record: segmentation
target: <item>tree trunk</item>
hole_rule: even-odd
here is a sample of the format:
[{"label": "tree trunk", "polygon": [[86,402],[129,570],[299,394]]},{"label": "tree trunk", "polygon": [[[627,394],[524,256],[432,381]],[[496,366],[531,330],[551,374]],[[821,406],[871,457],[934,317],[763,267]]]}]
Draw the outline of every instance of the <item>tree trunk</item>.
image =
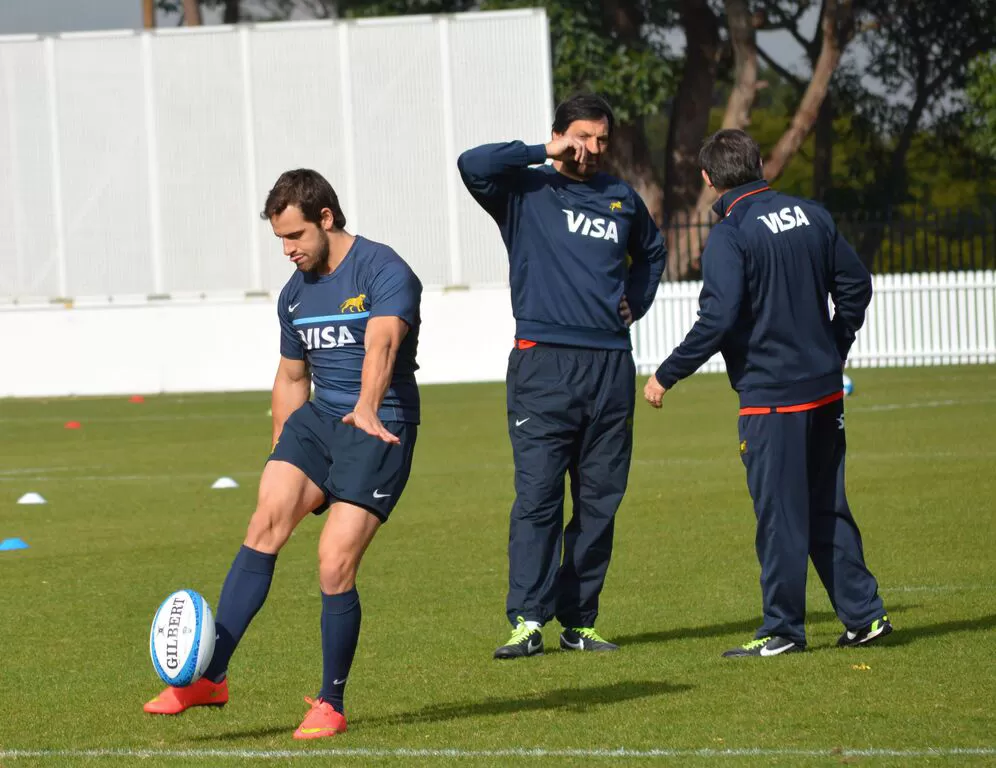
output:
[{"label": "tree trunk", "polygon": [[[632,185],[641,197],[658,226],[662,226],[664,221],[663,189],[658,175],[652,163],[643,120],[639,119],[634,122],[616,124],[611,141],[611,152],[607,158],[609,169]],[[603,23],[607,30],[611,30],[617,39],[630,44],[641,44],[641,29],[644,19],[642,7],[633,0],[606,0],[602,3]]]},{"label": "tree trunk", "polygon": [[[748,8],[746,0],[725,0],[731,46],[734,59],[734,82],[728,100],[721,128],[744,130],[750,123],[750,113],[758,87],[758,59],[754,18]],[[692,215],[697,219],[707,218],[711,206],[716,198],[716,193],[700,180],[699,184],[700,190]]]},{"label": "tree trunk", "polygon": [[[758,67],[754,16],[750,12],[746,0],[725,0],[727,20],[734,60],[734,80],[721,127],[725,129],[745,129],[750,122],[750,112],[758,87],[757,75]],[[710,209],[717,195],[702,180],[696,156],[695,168],[698,193],[696,200],[676,216],[668,234],[670,256],[669,263],[669,276],[673,279],[688,279],[700,272],[700,258],[704,242],[713,222],[713,215]]]},{"label": "tree trunk", "polygon": [[665,207],[667,211],[683,210],[695,204],[702,183],[698,165],[698,151],[707,131],[720,50],[718,21],[706,4],[698,0],[680,0],[680,14],[686,37],[686,59],[682,76],[671,110],[667,141]]},{"label": "tree trunk", "polygon": [[840,61],[842,51],[847,39],[844,35],[844,29],[849,26],[853,11],[851,0],[827,0],[821,22],[823,40],[821,49],[809,84],[794,115],[790,126],[782,135],[765,163],[765,176],[770,181],[776,180],[782,173],[814,126],[822,103],[828,92],[832,76]]},{"label": "tree trunk", "polygon": [[202,23],[200,8],[198,0],[183,0],[184,26],[200,26]]},{"label": "tree trunk", "polygon": [[156,17],[155,0],[143,0],[143,25],[145,29],[154,29],[156,26]]},{"label": "tree trunk", "polygon": [[652,163],[642,120],[634,124],[617,124],[614,129],[611,141],[611,152],[608,158],[608,165],[611,172],[627,181],[641,197],[658,227],[664,226],[664,191],[656,170]]},{"label": "tree trunk", "polygon": [[726,0],[725,4],[732,51],[734,59],[734,84],[729,97],[722,125],[722,129],[743,129],[750,124],[750,112],[757,90],[758,57],[756,43],[754,19],[748,8],[746,0]]},{"label": "tree trunk", "polygon": [[663,202],[668,222],[667,238],[669,247],[668,275],[671,280],[692,277],[698,258],[697,244],[702,239],[688,225],[688,211],[696,206],[702,185],[697,153],[707,132],[720,51],[718,21],[706,3],[695,0],[681,0],[679,10],[686,37],[686,59],[680,83],[672,105],[669,123],[666,154],[665,188]]},{"label": "tree trunk", "polygon": [[832,170],[834,131],[833,123],[834,117],[832,94],[828,92],[820,107],[814,133],[815,143],[813,161],[813,186],[812,195],[814,199],[820,202],[825,202],[828,193],[832,185]]},{"label": "tree trunk", "polygon": [[[918,84],[915,100],[911,108],[898,141],[891,154],[887,174],[876,183],[878,200],[882,210],[887,211],[895,200],[905,196],[908,184],[905,165],[906,157],[912,143],[918,125],[929,99],[929,93],[921,78]],[[858,253],[867,266],[872,267],[875,254],[881,245],[884,228],[882,223],[876,223],[865,229],[857,246]],[[884,216],[877,216],[876,220],[881,220]]]},{"label": "tree trunk", "polygon": [[234,24],[239,22],[240,18],[240,0],[225,0],[224,7],[223,23],[228,24]]}]

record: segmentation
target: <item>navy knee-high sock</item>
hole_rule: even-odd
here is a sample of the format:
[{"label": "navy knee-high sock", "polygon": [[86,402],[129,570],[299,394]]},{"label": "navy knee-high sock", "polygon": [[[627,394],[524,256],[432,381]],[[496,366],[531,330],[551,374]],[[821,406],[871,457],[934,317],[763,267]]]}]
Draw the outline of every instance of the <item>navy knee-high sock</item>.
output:
[{"label": "navy knee-high sock", "polygon": [[345,686],[358,642],[361,619],[361,609],[359,596],[355,586],[350,591],[334,595],[322,594],[323,608],[321,622],[323,658],[323,683],[320,698],[330,704],[336,711],[343,712],[343,699]]},{"label": "navy knee-high sock", "polygon": [[248,626],[265,601],[272,579],[277,555],[264,553],[243,545],[236,556],[223,584],[217,607],[216,628],[216,641],[213,656],[204,676],[217,683],[224,679],[230,659]]}]

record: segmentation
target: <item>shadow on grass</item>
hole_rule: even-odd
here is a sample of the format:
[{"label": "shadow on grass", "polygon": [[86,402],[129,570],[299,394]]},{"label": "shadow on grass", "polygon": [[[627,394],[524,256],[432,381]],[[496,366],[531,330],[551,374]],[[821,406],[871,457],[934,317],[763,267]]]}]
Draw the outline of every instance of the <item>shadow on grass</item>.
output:
[{"label": "shadow on grass", "polygon": [[297,725],[289,721],[286,725],[278,727],[264,727],[253,729],[243,729],[238,731],[222,732],[193,736],[189,739],[194,742],[209,741],[231,741],[252,738],[262,738],[274,736],[281,736],[290,737]]},{"label": "shadow on grass", "polygon": [[[693,627],[680,627],[653,632],[647,632],[613,637],[612,640],[621,646],[654,643],[662,643],[687,639],[720,637],[733,634],[753,634],[761,625],[763,620],[760,615],[753,618],[716,624]],[[831,611],[809,611],[806,618],[807,624],[837,621],[836,615]],[[921,607],[917,604],[897,604],[888,606],[888,613],[893,614],[900,614],[906,610]]]},{"label": "shadow on grass", "polygon": [[[612,684],[582,688],[566,688],[537,693],[434,705],[408,712],[350,720],[350,726],[403,725],[440,722],[475,717],[550,710],[578,713],[583,713],[599,706],[632,700],[685,692],[694,687],[686,684],[657,681],[626,681]],[[296,725],[290,723],[283,727],[269,727],[208,734],[192,737],[192,741],[230,741],[290,734]]]},{"label": "shadow on grass", "polygon": [[939,637],[961,632],[982,631],[996,629],[996,613],[977,618],[950,621],[929,625],[904,627],[901,623],[897,624],[895,631],[875,644],[875,647],[888,647],[901,646],[917,642],[934,637]]},{"label": "shadow on grass", "polygon": [[627,681],[604,685],[576,688],[564,688],[531,694],[524,693],[511,696],[428,706],[418,710],[359,720],[363,725],[390,724],[394,725],[441,722],[458,719],[492,715],[501,715],[537,711],[557,710],[578,713],[583,713],[599,706],[637,699],[661,696],[689,691],[694,687],[681,683],[672,683],[661,681]]}]

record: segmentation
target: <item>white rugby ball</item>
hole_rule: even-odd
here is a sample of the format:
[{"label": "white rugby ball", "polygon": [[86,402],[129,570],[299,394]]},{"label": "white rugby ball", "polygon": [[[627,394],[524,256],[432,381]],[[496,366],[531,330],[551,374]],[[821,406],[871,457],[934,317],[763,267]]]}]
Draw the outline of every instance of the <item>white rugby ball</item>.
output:
[{"label": "white rugby ball", "polygon": [[166,598],[155,614],[150,633],[150,653],[156,673],[166,684],[176,687],[189,686],[201,677],[209,664],[213,654],[216,636],[215,622],[209,605],[200,594],[192,590],[184,589],[173,593]]},{"label": "white rugby ball", "polygon": [[854,385],[852,379],[848,375],[844,374],[842,378],[843,380],[843,391],[846,398],[852,394],[854,390]]}]

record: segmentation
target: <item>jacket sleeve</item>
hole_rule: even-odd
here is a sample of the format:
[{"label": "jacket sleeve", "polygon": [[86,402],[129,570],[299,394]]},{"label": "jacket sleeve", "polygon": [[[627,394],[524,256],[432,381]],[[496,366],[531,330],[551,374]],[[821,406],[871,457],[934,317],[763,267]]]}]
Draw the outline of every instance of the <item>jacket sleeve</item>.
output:
[{"label": "jacket sleeve", "polygon": [[543,163],[546,159],[545,145],[527,145],[519,140],[506,143],[487,144],[463,152],[458,158],[457,165],[463,181],[471,195],[500,225],[507,213],[510,195],[514,192],[516,175],[519,170],[532,165]]},{"label": "jacket sleeve", "polygon": [[724,227],[716,226],[710,235],[701,259],[703,274],[703,285],[699,299],[700,307],[697,320],[682,342],[661,365],[656,372],[656,377],[661,386],[670,389],[680,380],[692,374],[720,350],[723,338],[733,327],[739,314],[745,288],[744,259],[735,235]]},{"label": "jacket sleeve", "polygon": [[831,241],[831,259],[830,292],[834,305],[834,316],[831,322],[837,349],[842,361],[846,359],[858,331],[864,323],[865,314],[872,298],[872,283],[870,274],[851,245],[837,230],[834,225]]},{"label": "jacket sleeve", "polygon": [[629,237],[628,252],[631,262],[625,294],[635,321],[643,317],[650,309],[655,297],[666,265],[667,247],[659,229],[639,195],[634,192],[636,210]]}]

